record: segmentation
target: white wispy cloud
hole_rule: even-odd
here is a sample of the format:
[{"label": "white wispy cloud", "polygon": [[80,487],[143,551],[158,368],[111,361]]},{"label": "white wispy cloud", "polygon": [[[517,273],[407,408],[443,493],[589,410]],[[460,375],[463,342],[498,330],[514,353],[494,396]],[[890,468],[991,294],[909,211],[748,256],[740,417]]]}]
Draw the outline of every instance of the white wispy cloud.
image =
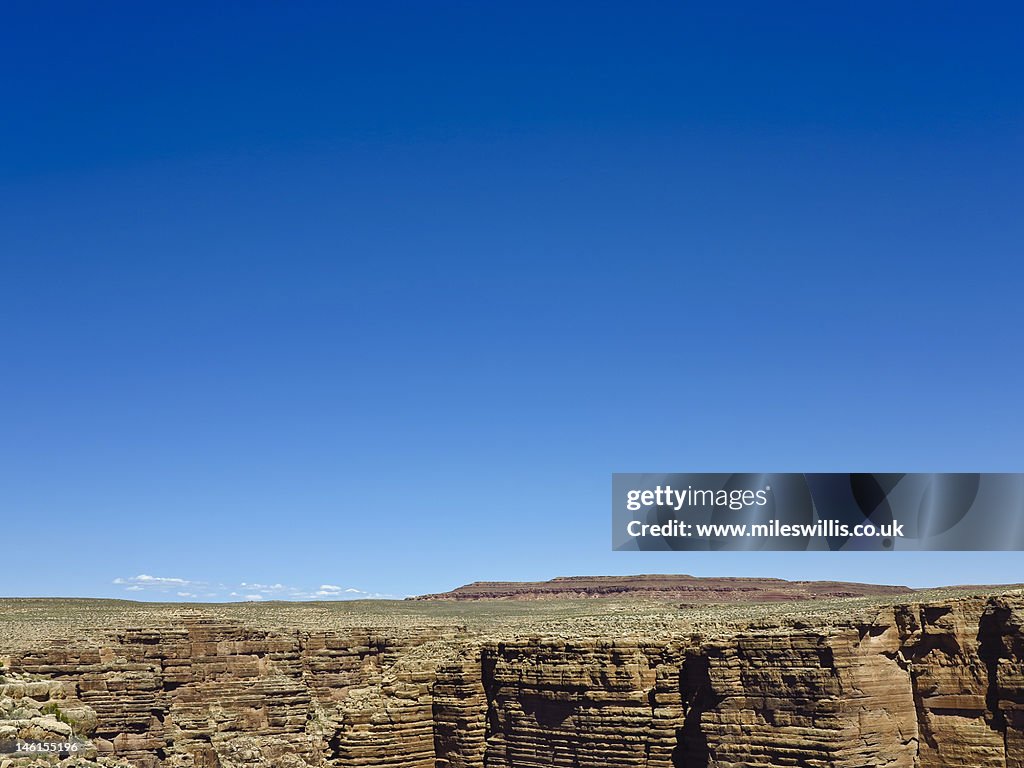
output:
[{"label": "white wispy cloud", "polygon": [[270,585],[257,583],[241,582],[240,586],[247,589],[262,592],[283,592],[288,590],[289,588],[282,584],[278,583]]},{"label": "white wispy cloud", "polygon": [[269,583],[242,581],[235,584],[215,583],[172,576],[156,576],[144,573],[135,576],[114,578],[112,583],[131,593],[151,593],[165,595],[169,598],[192,599],[202,596],[204,600],[238,600],[253,601],[276,600],[305,601],[376,599],[399,599],[404,596],[369,591],[354,587],[322,582],[317,588],[302,588],[278,582]]},{"label": "white wispy cloud", "polygon": [[134,578],[140,582],[159,584],[171,584],[178,585],[190,583],[188,580],[174,577],[160,577],[144,574],[140,574]]},{"label": "white wispy cloud", "polygon": [[181,590],[196,585],[200,585],[204,583],[176,577],[155,576],[143,573],[132,577],[118,577],[113,580],[113,584],[121,586],[130,591],[140,591],[144,590],[161,591]]}]

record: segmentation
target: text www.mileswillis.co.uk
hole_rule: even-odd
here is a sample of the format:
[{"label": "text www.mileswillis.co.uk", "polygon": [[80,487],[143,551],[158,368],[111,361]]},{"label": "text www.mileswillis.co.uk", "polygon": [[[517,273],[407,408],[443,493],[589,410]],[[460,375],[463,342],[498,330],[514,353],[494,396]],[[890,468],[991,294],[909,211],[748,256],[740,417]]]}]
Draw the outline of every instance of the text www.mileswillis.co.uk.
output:
[{"label": "text www.mileswillis.co.uk", "polygon": [[903,525],[895,520],[885,524],[860,523],[852,526],[835,520],[820,520],[812,524],[783,523],[777,520],[756,524],[689,523],[675,520],[659,524],[648,524],[633,520],[627,526],[627,534],[632,537],[648,536],[669,537],[725,538],[762,537],[809,537],[813,538],[848,537],[875,537],[896,538],[903,537]]}]

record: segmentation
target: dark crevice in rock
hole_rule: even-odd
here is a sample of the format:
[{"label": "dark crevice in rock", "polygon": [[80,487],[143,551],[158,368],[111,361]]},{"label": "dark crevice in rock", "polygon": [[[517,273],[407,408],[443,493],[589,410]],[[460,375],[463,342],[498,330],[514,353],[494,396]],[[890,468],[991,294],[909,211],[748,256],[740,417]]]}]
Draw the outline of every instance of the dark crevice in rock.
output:
[{"label": "dark crevice in rock", "polygon": [[703,713],[716,707],[721,699],[715,694],[710,675],[710,661],[704,653],[692,653],[687,655],[680,673],[680,682],[685,712],[683,726],[679,734],[680,743],[673,754],[673,767],[678,768],[707,768],[711,759],[711,753],[701,721]]},{"label": "dark crevice in rock", "polygon": [[[920,743],[921,740],[933,750],[938,749],[938,743],[932,731],[929,712],[925,706],[917,680],[917,675],[911,666],[910,673],[915,711]],[[920,745],[917,750],[920,751]]]},{"label": "dark crevice in rock", "polygon": [[985,610],[980,622],[978,635],[979,647],[978,655],[986,666],[988,682],[986,697],[989,724],[993,729],[1005,734],[1007,726],[1005,714],[1001,709],[998,670],[1000,660],[1007,656],[1007,650],[1004,645],[1003,636],[1006,623],[1010,613],[1006,608],[992,606]]},{"label": "dark crevice in rock", "polygon": [[543,698],[533,694],[524,694],[520,700],[520,705],[525,714],[533,716],[540,727],[547,729],[553,729],[561,727],[566,720],[572,715],[575,709],[575,705],[573,701]]}]

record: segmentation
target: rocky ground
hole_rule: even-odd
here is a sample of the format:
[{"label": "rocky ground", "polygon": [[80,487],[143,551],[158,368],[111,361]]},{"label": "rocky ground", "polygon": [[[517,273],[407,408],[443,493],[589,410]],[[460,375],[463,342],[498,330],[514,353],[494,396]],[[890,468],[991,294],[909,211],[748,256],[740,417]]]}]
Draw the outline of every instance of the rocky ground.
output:
[{"label": "rocky ground", "polygon": [[14,752],[0,755],[0,768],[35,768],[39,766],[59,766],[63,768],[116,768],[130,765],[127,761],[114,758],[99,758],[96,746],[88,739],[97,726],[96,712],[76,699],[67,699],[67,687],[61,682],[12,673],[0,668],[0,744],[12,750],[20,743],[42,743],[68,745],[64,754],[42,757]]},{"label": "rocky ground", "polygon": [[[975,589],[793,602],[692,605],[645,599],[159,605],[112,601],[0,600],[0,660],[5,666],[0,713],[0,733],[66,738],[69,728],[90,747],[61,765],[130,765],[139,768],[212,768],[334,766],[428,768],[628,768],[827,768],[1024,768],[1024,597],[1020,590]],[[9,766],[53,765],[57,759],[17,759]]]}]

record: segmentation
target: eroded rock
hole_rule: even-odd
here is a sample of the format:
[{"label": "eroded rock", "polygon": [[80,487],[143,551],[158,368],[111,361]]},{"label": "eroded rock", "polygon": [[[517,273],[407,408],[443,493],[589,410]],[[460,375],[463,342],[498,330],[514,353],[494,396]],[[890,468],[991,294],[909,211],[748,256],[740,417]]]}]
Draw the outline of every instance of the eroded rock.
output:
[{"label": "eroded rock", "polygon": [[191,616],[171,625],[117,629],[99,643],[67,640],[5,648],[12,676],[0,685],[0,735],[46,739],[88,736],[91,752],[63,765],[131,765],[140,768],[213,768],[335,766],[406,768],[780,768],[791,765],[806,768],[1024,768],[1024,597],[1011,594],[884,606],[845,619],[773,621],[655,637],[595,633],[573,636],[486,633],[449,626],[301,630],[262,628],[248,622]]}]

